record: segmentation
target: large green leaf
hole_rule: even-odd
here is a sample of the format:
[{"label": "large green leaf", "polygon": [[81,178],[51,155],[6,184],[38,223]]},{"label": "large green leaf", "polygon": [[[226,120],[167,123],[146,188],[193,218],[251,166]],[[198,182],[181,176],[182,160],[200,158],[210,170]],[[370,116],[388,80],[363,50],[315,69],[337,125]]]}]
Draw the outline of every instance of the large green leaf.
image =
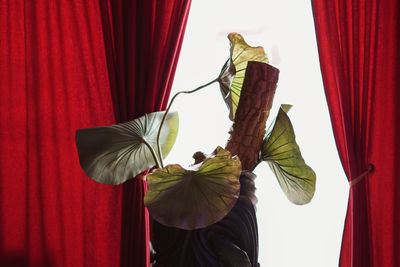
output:
[{"label": "large green leaf", "polygon": [[229,119],[234,120],[235,115],[239,101],[247,67],[248,61],[254,61],[268,63],[268,58],[262,46],[254,47],[249,46],[241,35],[237,33],[231,33],[227,36],[231,44],[231,55],[229,60],[225,64],[222,69],[218,79],[223,97],[230,111]]},{"label": "large green leaf", "polygon": [[[80,163],[82,168],[88,176],[99,183],[116,185],[124,182],[134,177],[144,171],[156,165],[149,146],[153,148],[159,160],[157,145],[157,135],[164,111],[151,113],[134,120],[127,122],[109,126],[84,129],[76,131],[76,143],[78,151]],[[178,112],[168,113],[160,135],[160,140],[163,157],[167,156],[175,142],[177,134],[179,122]]]},{"label": "large green leaf", "polygon": [[279,111],[275,124],[272,130],[263,141],[261,155],[261,159],[268,162],[272,170],[275,174],[281,187],[289,200],[294,203],[299,205],[308,203],[313,197],[315,190],[316,176],[314,172],[305,162],[301,155],[298,145],[296,144],[294,131],[289,118],[284,110],[288,110],[288,106],[283,106]]},{"label": "large green leaf", "polygon": [[241,171],[241,165],[240,160],[236,157],[232,158],[230,152],[218,147],[214,155],[206,159],[202,162],[193,166],[189,169],[185,169],[176,164],[167,166],[162,169],[158,169],[153,173],[147,176],[148,186],[148,191],[145,196],[144,202],[153,218],[164,225],[189,230],[202,228],[212,224],[222,219],[233,207],[240,193],[240,185],[239,178]]}]

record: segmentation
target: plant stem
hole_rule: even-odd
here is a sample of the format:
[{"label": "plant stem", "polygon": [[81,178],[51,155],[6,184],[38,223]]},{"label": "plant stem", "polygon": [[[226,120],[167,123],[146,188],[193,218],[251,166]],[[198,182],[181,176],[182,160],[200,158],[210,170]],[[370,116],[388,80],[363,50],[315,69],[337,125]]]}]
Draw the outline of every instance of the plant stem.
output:
[{"label": "plant stem", "polygon": [[156,154],[154,150],[148,142],[144,139],[142,139],[143,143],[148,147],[152,155],[155,162],[157,168],[160,168],[160,164],[157,158]]},{"label": "plant stem", "polygon": [[208,86],[218,81],[218,78],[217,78],[213,80],[212,81],[200,86],[195,89],[188,91],[181,91],[176,93],[172,98],[167,108],[163,117],[158,131],[157,138],[157,142],[159,157],[161,165],[161,168],[164,168],[163,161],[162,153],[161,149],[160,140],[161,130],[166,119],[166,117],[175,99],[178,95],[183,93],[186,94],[190,94],[199,91],[199,90]]}]

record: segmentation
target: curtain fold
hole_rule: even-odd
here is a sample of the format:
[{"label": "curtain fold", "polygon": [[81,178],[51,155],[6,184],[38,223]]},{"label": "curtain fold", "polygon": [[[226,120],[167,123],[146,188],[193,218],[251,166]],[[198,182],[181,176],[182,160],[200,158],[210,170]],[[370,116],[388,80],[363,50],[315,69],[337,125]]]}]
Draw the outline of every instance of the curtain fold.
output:
[{"label": "curtain fold", "polygon": [[164,108],[167,102],[183,37],[190,1],[146,1],[22,0],[0,0],[0,220],[0,266],[148,266],[148,216],[142,202],[147,185],[140,178],[120,186],[110,186],[99,184],[88,178],[80,168],[75,143],[75,131],[79,129],[112,124],[134,118],[150,112]]},{"label": "curtain fold", "polygon": [[372,266],[379,267],[400,266],[399,246],[400,242],[400,234],[398,228],[400,224],[399,204],[400,198],[397,194],[400,184],[397,174],[399,169],[398,159],[400,148],[398,138],[400,131],[400,121],[397,109],[400,98],[399,64],[400,9],[398,0],[379,1],[347,0],[319,1],[312,2],[322,76],[336,143],[342,164],[351,185],[339,266],[364,267]]},{"label": "curtain fold", "polygon": [[[147,113],[165,109],[172,84],[182,43],[191,1],[187,0],[159,1],[153,0],[148,1],[102,0],[100,2],[109,75],[110,86],[113,98],[115,116],[117,121],[121,122],[139,117]],[[143,198],[147,188],[146,181],[137,178],[127,182],[123,185],[121,248],[121,266],[149,266],[149,215],[143,204]]]},{"label": "curtain fold", "polygon": [[99,6],[95,1],[66,0],[54,1],[43,0],[31,1],[13,0],[7,1],[1,0],[0,5],[0,228],[0,266],[115,266],[119,261],[120,244],[121,204],[122,188],[101,185],[88,178],[80,168],[75,143],[75,131],[79,129],[115,123],[110,93]]}]

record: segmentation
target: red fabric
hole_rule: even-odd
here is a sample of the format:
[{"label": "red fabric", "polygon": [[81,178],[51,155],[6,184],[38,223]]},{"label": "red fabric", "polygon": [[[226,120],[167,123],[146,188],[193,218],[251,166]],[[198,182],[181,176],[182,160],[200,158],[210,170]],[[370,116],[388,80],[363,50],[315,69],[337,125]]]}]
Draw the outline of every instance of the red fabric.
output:
[{"label": "red fabric", "polygon": [[335,138],[342,164],[349,180],[353,180],[366,170],[368,164],[374,164],[374,171],[362,179],[350,188],[349,202],[344,231],[340,259],[340,267],[385,267],[400,266],[400,195],[399,165],[400,138],[400,119],[398,110],[400,97],[400,55],[400,12],[399,1],[395,0],[378,1],[346,0],[312,1],[322,75]]},{"label": "red fabric", "polygon": [[[112,21],[121,20],[125,21],[123,25],[115,24],[112,30],[117,34],[117,25],[124,27],[123,36],[130,38],[130,42],[119,43],[115,33],[115,44],[127,50],[115,49],[117,58],[127,60],[121,66],[118,60],[113,61],[122,68],[111,72],[108,41],[109,32],[105,31],[103,3],[98,1],[68,0],[47,1],[0,0],[0,257],[0,266],[146,266],[148,233],[146,229],[144,210],[140,204],[146,186],[142,183],[132,183],[135,187],[101,185],[88,178],[80,168],[74,138],[77,129],[110,124],[162,108],[167,99],[181,40],[162,34],[149,37],[154,43],[144,42],[132,50],[128,46],[138,44],[142,37],[133,35],[128,31],[127,20],[140,21],[138,17],[113,17]],[[169,2],[155,5],[154,3],[167,1],[152,1],[153,11],[143,11],[143,16],[159,17],[159,6],[170,6]],[[125,55],[135,52],[142,58],[158,45],[162,51],[150,55],[151,60],[146,64],[147,59],[135,60]],[[168,15],[165,19],[152,24],[155,32],[164,32],[165,28],[170,29]],[[129,214],[134,225],[128,229],[120,227]],[[172,46],[173,41],[176,47],[174,54],[164,48]],[[114,74],[123,75],[129,76],[121,80]],[[141,27],[148,27],[147,22],[141,21]],[[125,247],[128,241],[136,244]],[[138,1],[145,5],[151,1]],[[121,258],[127,256],[128,252],[132,259]],[[181,34],[184,27],[177,28]],[[138,12],[145,7],[138,6]],[[156,28],[162,22],[164,27]],[[155,75],[152,68],[158,71]],[[127,235],[129,240],[124,242]]]},{"label": "red fabric", "polygon": [[[120,122],[136,118],[148,113],[165,109],[171,88],[181,46],[190,5],[190,1],[183,0],[163,1],[151,0],[147,1],[109,0],[102,0],[101,5],[106,52],[108,63],[108,68],[116,118]],[[123,193],[121,255],[121,266],[148,266],[149,260],[149,220],[148,213],[143,204],[143,198],[147,188],[146,181],[139,179],[135,179],[125,183]]]},{"label": "red fabric", "polygon": [[97,183],[87,177],[80,168],[75,145],[75,129],[111,124],[115,122],[110,94],[99,6],[93,1],[57,1],[39,0],[35,1],[3,0],[0,4],[0,118],[0,266],[114,266],[119,262],[120,236],[122,187],[105,186]]}]

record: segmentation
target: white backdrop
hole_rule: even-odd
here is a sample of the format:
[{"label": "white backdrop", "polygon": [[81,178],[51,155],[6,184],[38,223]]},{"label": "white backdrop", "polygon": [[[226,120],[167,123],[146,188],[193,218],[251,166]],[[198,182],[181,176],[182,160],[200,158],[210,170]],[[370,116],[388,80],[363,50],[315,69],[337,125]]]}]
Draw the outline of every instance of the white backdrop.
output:
[{"label": "white backdrop", "polygon": [[[339,161],[332,133],[319,67],[317,49],[310,0],[265,0],[261,1],[215,0],[193,0],[182,50],[171,96],[175,92],[182,90],[189,90],[216,78],[222,66],[229,56],[229,42],[226,37],[228,33],[233,31],[241,33],[250,45],[264,47],[272,65],[280,69],[280,77],[269,122],[276,114],[280,104],[286,103],[294,105],[289,114],[304,158],[317,174],[317,186],[314,198],[310,204],[303,206],[296,206],[287,200],[273,174],[266,164],[260,164],[256,170],[257,178],[256,183],[259,202],[257,208],[259,231],[259,261],[261,266],[284,267],[332,267],[337,266],[348,195],[348,185]],[[197,151],[212,152],[217,145],[225,146],[231,124],[228,118],[228,111],[223,101],[217,83],[195,94],[179,96],[172,109],[180,112],[180,128],[176,144],[166,162],[185,165],[193,163],[192,154]]]}]

